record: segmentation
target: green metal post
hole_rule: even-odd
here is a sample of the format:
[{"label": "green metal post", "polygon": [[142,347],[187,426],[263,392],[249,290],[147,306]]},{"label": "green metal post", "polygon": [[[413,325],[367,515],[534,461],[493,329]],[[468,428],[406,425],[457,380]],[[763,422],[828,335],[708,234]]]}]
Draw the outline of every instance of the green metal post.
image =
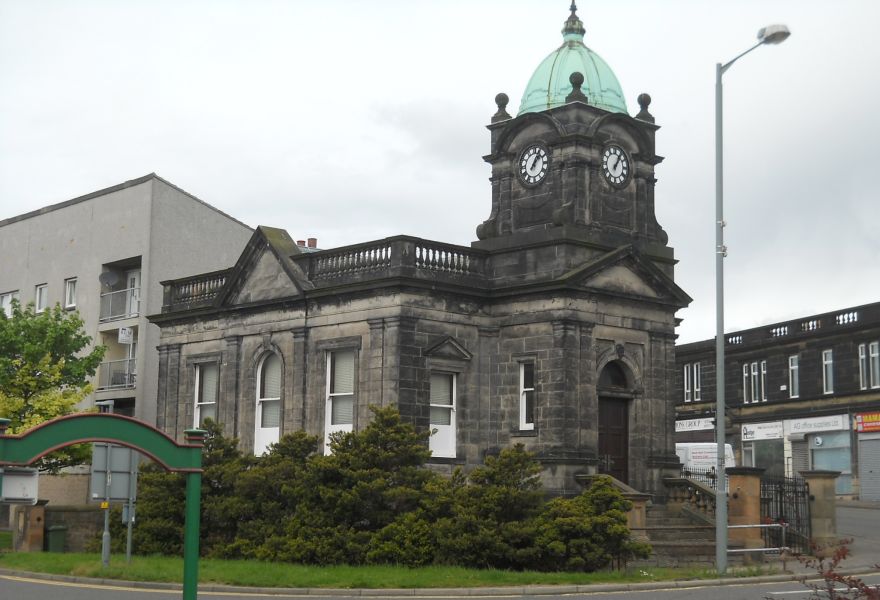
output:
[{"label": "green metal post", "polygon": [[183,600],[197,600],[199,549],[201,472],[191,472],[187,474],[186,491],[184,550]]}]

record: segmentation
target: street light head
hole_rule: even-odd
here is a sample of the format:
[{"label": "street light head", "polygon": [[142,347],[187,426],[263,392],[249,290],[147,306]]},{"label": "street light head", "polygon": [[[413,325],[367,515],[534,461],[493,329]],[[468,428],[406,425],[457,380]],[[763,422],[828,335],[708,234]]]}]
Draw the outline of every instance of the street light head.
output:
[{"label": "street light head", "polygon": [[757,37],[760,43],[765,44],[778,44],[782,42],[790,36],[790,32],[786,25],[779,24],[767,26],[759,30]]}]

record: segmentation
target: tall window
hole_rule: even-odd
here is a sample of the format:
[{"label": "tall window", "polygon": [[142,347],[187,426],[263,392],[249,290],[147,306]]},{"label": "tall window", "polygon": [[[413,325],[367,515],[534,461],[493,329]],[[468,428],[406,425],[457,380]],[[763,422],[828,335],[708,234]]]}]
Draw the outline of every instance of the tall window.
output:
[{"label": "tall window", "polygon": [[795,398],[799,397],[799,359],[798,355],[793,355],[788,358],[789,398]]},{"label": "tall window", "polygon": [[64,308],[76,308],[76,292],[77,278],[71,278],[66,280],[65,281],[65,285]]},{"label": "tall window", "polygon": [[684,402],[701,401],[701,364],[698,362],[685,364],[683,368],[684,386]]},{"label": "tall window", "polygon": [[822,351],[823,379],[823,393],[828,394],[833,393],[834,389],[833,366],[833,351],[829,349]]},{"label": "tall window", "polygon": [[219,363],[203,363],[195,366],[195,395],[194,428],[200,428],[206,419],[217,420],[217,402],[219,386]]},{"label": "tall window", "polygon": [[529,362],[527,363],[520,363],[520,373],[519,430],[534,430],[535,424],[535,394],[534,371],[534,363]]},{"label": "tall window", "polygon": [[455,391],[456,375],[451,373],[432,373],[430,377],[430,425],[432,430],[437,430],[430,436],[429,447],[434,457],[456,457]]},{"label": "tall window", "polygon": [[875,341],[868,344],[859,344],[859,361],[860,389],[865,390],[869,388],[876,388],[880,387],[880,342]]},{"label": "tall window", "polygon": [[255,419],[255,430],[254,451],[255,455],[262,455],[267,451],[270,445],[277,442],[279,438],[281,414],[281,397],[282,367],[280,358],[275,353],[268,353],[262,361],[258,369],[258,380]]},{"label": "tall window", "polygon": [[19,295],[17,291],[13,291],[1,294],[0,295],[0,311],[6,314],[7,316],[11,316],[12,312],[11,303],[12,305],[12,300],[17,299]]},{"label": "tall window", "polygon": [[48,306],[48,288],[47,284],[42,284],[35,286],[35,312],[43,312]]},{"label": "tall window", "polygon": [[354,392],[355,374],[355,352],[351,350],[345,351],[334,351],[328,352],[327,368],[327,381],[326,386],[327,392],[325,421],[326,425],[325,453],[329,454],[329,434],[339,431],[352,431],[353,427],[355,400]]},{"label": "tall window", "polygon": [[743,364],[743,393],[744,403],[750,403],[763,402],[767,400],[766,389],[766,360]]}]

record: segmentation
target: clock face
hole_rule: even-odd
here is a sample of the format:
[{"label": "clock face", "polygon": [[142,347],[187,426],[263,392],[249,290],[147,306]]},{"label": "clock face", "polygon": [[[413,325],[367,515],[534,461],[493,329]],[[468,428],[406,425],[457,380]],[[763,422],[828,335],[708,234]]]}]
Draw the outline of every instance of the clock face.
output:
[{"label": "clock face", "polygon": [[618,146],[609,144],[603,152],[602,163],[603,174],[607,181],[613,185],[618,187],[622,187],[628,183],[630,177],[631,171],[630,161],[625,151]]},{"label": "clock face", "polygon": [[522,182],[527,185],[536,185],[542,182],[545,178],[548,171],[549,161],[549,154],[546,148],[539,144],[535,144],[526,148],[520,156],[519,165],[519,177]]}]

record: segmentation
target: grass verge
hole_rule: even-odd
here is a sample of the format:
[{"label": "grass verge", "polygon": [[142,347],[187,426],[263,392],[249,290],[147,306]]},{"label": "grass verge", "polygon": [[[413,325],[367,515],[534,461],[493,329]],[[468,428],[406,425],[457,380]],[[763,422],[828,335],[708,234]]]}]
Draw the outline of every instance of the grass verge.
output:
[{"label": "grass verge", "polygon": [[[537,585],[584,585],[596,583],[663,581],[678,579],[700,579],[718,577],[713,570],[697,568],[687,569],[635,569],[628,571],[607,571],[592,573],[549,573],[470,569],[436,566],[421,568],[382,566],[351,567],[347,566],[320,567],[238,560],[201,559],[199,570],[199,582],[254,587],[327,588],[347,589],[352,588],[378,589],[401,588],[487,587]],[[113,556],[109,568],[102,568],[99,554],[61,553],[7,553],[0,554],[0,568],[36,572],[114,579],[178,583],[182,580],[183,564],[181,558],[160,556],[135,556],[129,564],[123,557]],[[747,575],[756,575],[761,573],[751,572]]]}]

